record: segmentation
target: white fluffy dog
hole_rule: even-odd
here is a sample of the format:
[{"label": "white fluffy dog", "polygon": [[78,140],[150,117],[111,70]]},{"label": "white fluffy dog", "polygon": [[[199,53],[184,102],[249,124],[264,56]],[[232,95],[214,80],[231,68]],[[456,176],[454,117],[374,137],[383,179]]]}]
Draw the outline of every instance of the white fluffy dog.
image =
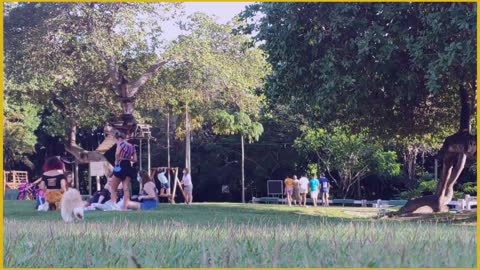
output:
[{"label": "white fluffy dog", "polygon": [[84,209],[85,203],[84,203],[78,190],[77,189],[69,188],[63,195],[60,203],[61,207],[61,216],[65,222],[70,222],[78,220],[83,220],[84,216]]}]

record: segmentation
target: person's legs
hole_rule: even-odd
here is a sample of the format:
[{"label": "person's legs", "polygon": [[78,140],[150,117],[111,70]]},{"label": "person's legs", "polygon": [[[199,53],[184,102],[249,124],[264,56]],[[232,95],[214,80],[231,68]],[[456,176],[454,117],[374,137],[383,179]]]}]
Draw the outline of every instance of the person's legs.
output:
[{"label": "person's legs", "polygon": [[124,202],[124,210],[127,210],[130,200],[130,183],[131,179],[128,175],[123,182],[123,186],[124,196],[123,194]]},{"label": "person's legs", "polygon": [[129,208],[133,210],[140,210],[141,208],[141,204],[140,202],[130,201],[129,200],[128,205],[126,204],[127,207],[124,209],[128,209]]},{"label": "person's legs", "polygon": [[317,206],[318,192],[312,192],[311,195],[313,202],[313,203],[315,207]]},{"label": "person's legs", "polygon": [[114,205],[116,205],[118,197],[117,199],[117,196],[118,186],[120,183],[120,179],[115,176],[114,175],[111,179],[111,185],[110,183],[111,189],[111,200]]}]

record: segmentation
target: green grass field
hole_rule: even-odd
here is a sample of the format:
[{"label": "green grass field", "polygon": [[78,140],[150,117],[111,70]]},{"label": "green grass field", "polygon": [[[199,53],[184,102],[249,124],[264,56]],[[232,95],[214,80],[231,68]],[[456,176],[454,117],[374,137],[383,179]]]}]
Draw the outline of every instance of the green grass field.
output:
[{"label": "green grass field", "polygon": [[370,217],[376,215],[375,209],[346,207],[316,208],[287,207],[282,205],[247,205],[224,203],[200,203],[189,206],[162,204],[156,211],[136,212],[86,212],[84,221],[73,224],[65,224],[61,219],[59,212],[38,213],[34,209],[33,203],[28,201],[4,201],[4,267],[159,267],[405,267],[476,267],[476,223],[467,225],[451,221],[448,215],[439,220],[409,221],[380,220]]}]

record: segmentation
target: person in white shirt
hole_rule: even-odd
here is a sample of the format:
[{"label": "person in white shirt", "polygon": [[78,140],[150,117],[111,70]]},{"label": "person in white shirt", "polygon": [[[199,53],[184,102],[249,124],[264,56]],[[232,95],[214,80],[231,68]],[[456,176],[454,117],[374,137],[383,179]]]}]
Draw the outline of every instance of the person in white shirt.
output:
[{"label": "person in white shirt", "polygon": [[183,186],[185,197],[185,203],[187,204],[191,204],[193,199],[192,193],[193,189],[193,184],[192,182],[188,167],[183,170],[183,175],[181,183],[184,187]]},{"label": "person in white shirt", "polygon": [[303,176],[299,179],[299,190],[301,198],[301,204],[302,202],[304,207],[306,206],[306,202],[309,185],[309,181],[307,177],[305,175],[301,175]]}]

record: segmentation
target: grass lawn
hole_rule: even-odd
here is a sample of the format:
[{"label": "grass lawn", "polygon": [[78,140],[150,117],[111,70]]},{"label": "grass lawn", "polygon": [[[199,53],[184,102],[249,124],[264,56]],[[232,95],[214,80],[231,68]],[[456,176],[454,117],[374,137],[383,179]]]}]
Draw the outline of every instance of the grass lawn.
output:
[{"label": "grass lawn", "polygon": [[445,215],[422,221],[396,221],[375,219],[376,210],[371,208],[338,207],[322,208],[303,208],[280,205],[263,205],[223,203],[200,203],[189,206],[161,204],[157,210],[141,212],[108,212],[98,211],[86,212],[85,221],[73,224],[65,224],[61,219],[59,212],[40,213],[35,211],[33,201],[4,201],[4,267],[203,267],[476,267],[476,223],[469,226],[450,221],[450,215]]}]

